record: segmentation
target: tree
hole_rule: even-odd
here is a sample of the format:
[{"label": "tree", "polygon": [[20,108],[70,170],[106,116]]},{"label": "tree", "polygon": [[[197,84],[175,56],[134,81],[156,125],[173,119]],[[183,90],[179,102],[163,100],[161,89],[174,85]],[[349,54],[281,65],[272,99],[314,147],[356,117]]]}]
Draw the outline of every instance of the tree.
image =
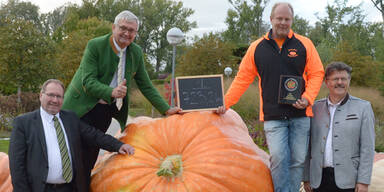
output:
[{"label": "tree", "polygon": [[381,62],[384,62],[384,39],[383,32],[381,26],[381,24],[377,23],[370,25],[368,29],[367,30],[371,32],[372,35],[371,40],[372,44],[371,49],[374,54],[373,55],[374,59]]},{"label": "tree", "polygon": [[235,61],[236,58],[232,55],[233,45],[223,41],[218,34],[209,33],[208,35],[206,34],[199,40],[195,42],[192,46],[186,48],[183,55],[178,59],[176,70],[177,75],[192,75],[215,74],[222,74],[225,67],[230,67],[233,69],[237,68],[237,65]]},{"label": "tree", "polygon": [[183,8],[183,4],[181,1],[163,0],[143,0],[139,1],[131,0],[83,0],[83,5],[80,7],[73,7],[77,14],[77,19],[85,19],[93,16],[97,17],[101,20],[106,20],[113,23],[116,15],[123,10],[129,10],[139,17],[140,22],[138,34],[135,41],[142,47],[143,51],[148,57],[155,67],[155,71],[158,72],[163,68],[167,68],[166,65],[171,65],[170,61],[172,56],[172,51],[166,39],[166,33],[173,27],[177,27],[187,33],[191,28],[196,27],[196,22],[191,22],[186,19],[194,13],[193,9]]},{"label": "tree", "polygon": [[53,59],[53,54],[55,50],[53,42],[38,30],[32,22],[21,19],[5,19],[4,25],[0,27],[0,33],[2,34],[0,37],[0,82],[6,82],[8,86],[17,88],[20,95],[21,90],[26,91],[36,91],[40,88],[38,86],[47,79],[55,76],[57,68]]},{"label": "tree", "polygon": [[309,32],[311,27],[309,25],[309,21],[296,15],[295,15],[293,20],[292,29],[295,33],[297,33],[301,35],[307,36]]},{"label": "tree", "polygon": [[41,30],[40,16],[38,12],[39,12],[39,7],[35,5],[30,2],[21,2],[18,0],[8,0],[8,2],[7,3],[2,5],[0,9],[0,25],[5,25],[6,19],[11,20],[21,20],[28,21],[34,24],[37,29]]},{"label": "tree", "polygon": [[352,67],[353,69],[352,75],[353,81],[350,82],[354,85],[362,86],[375,87],[379,82],[379,77],[377,73],[379,70],[379,64],[373,61],[372,57],[368,56],[362,56],[359,51],[354,50],[349,42],[345,41],[341,41],[336,48],[335,53],[332,59],[334,61],[341,61],[346,63]]},{"label": "tree", "polygon": [[382,0],[371,0],[372,2],[379,11],[381,12],[383,21],[384,21],[384,1]]},{"label": "tree", "polygon": [[59,77],[65,85],[69,84],[81,61],[83,53],[88,41],[93,38],[109,33],[111,30],[111,23],[106,21],[102,21],[94,17],[93,18],[85,19],[78,21],[77,25],[73,27],[73,31],[71,31],[65,39],[59,44],[57,53],[56,54],[57,61],[59,64],[59,68],[61,72]]},{"label": "tree", "polygon": [[223,37],[227,40],[236,43],[245,44],[249,44],[252,40],[257,38],[264,34],[267,29],[263,23],[262,18],[263,12],[269,0],[252,0],[250,4],[248,0],[228,0],[233,7],[233,9],[229,9],[227,13],[227,17],[225,22],[228,26],[227,30],[223,32]]},{"label": "tree", "polygon": [[382,95],[384,95],[384,37],[381,23],[376,23],[374,24],[369,26],[369,31],[374,34],[371,41],[373,42],[371,48],[374,55],[373,57],[375,61],[379,63],[379,70],[375,72],[378,74],[380,83],[379,83],[378,87],[381,92]]},{"label": "tree", "polygon": [[62,6],[57,8],[51,12],[44,14],[40,16],[42,24],[43,32],[45,35],[50,36],[57,42],[61,41],[64,37],[64,31],[63,25],[65,21],[68,11],[68,7]]},{"label": "tree", "polygon": [[184,33],[188,32],[191,28],[196,26],[196,22],[190,22],[186,19],[195,12],[191,9],[187,8],[183,8],[183,3],[167,0],[143,0],[140,7],[139,14],[138,14],[142,21],[140,25],[140,30],[139,35],[137,38],[137,43],[142,46],[143,50],[148,56],[150,60],[155,61],[155,71],[158,72],[164,67],[170,66],[172,63],[167,61],[171,61],[172,55],[172,46],[170,46],[166,39],[166,35],[169,30],[173,27],[179,27]]},{"label": "tree", "polygon": [[310,28],[308,32],[308,36],[314,44],[317,47],[325,38],[325,33],[321,22],[317,21],[315,24],[315,26]]},{"label": "tree", "polygon": [[384,36],[384,1],[382,0],[371,0],[372,2],[379,11],[381,12],[382,16],[382,24],[383,38]]},{"label": "tree", "polygon": [[344,36],[350,31],[346,30],[346,26],[353,25],[361,25],[361,24],[365,17],[362,13],[360,6],[347,6],[348,0],[335,0],[333,5],[327,4],[326,11],[327,15],[323,18],[319,18],[323,32],[323,37],[331,43],[335,47],[340,40],[343,40]]},{"label": "tree", "polygon": [[309,36],[314,42],[321,58],[324,63],[330,62],[335,55],[335,48],[342,43],[347,41],[352,50],[359,52],[359,55],[366,56],[374,56],[372,37],[372,33],[369,29],[370,24],[365,22],[364,23],[365,16],[359,6],[347,6],[348,0],[335,0],[333,5],[327,4],[326,11],[327,15],[323,18],[319,18],[320,21],[316,23],[315,27],[309,31]]}]

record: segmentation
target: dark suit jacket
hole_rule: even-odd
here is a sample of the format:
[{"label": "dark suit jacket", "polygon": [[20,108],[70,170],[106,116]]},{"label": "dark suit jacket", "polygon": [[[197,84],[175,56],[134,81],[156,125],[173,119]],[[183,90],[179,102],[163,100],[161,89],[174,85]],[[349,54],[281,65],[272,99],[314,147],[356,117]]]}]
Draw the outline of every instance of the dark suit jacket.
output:
[{"label": "dark suit jacket", "polygon": [[[19,116],[13,121],[13,128],[10,141],[9,152],[10,166],[13,188],[15,192],[27,192],[31,191],[38,192],[43,192],[45,188],[45,183],[48,173],[48,162],[46,142],[42,121],[40,114],[40,109],[35,111]],[[118,151],[123,143],[108,135],[103,134],[102,132],[81,122],[75,113],[62,110],[60,113],[60,117],[63,123],[66,133],[71,153],[73,169],[73,178],[72,182],[73,186],[77,191],[82,192],[88,191],[89,187],[86,184],[86,177],[83,170],[83,164],[81,146],[83,142],[111,151]]]}]

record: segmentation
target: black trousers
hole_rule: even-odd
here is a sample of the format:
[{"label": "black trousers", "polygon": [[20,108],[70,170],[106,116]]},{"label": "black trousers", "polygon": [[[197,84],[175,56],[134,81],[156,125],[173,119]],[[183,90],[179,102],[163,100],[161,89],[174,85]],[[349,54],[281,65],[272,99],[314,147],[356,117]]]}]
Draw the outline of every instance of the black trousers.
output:
[{"label": "black trousers", "polygon": [[[93,109],[80,118],[86,123],[105,133],[111,124],[112,118],[118,111],[115,103],[109,104],[100,104],[98,103]],[[90,182],[90,178],[91,172],[94,166],[98,156],[100,148],[88,145],[85,142],[83,145],[83,152],[84,168],[85,174],[87,178],[87,183],[89,187]]]},{"label": "black trousers", "polygon": [[354,192],[355,189],[354,188],[350,189],[342,189],[338,188],[335,182],[334,168],[328,167],[327,168],[323,168],[322,175],[322,179],[319,188],[312,190],[315,192]]}]

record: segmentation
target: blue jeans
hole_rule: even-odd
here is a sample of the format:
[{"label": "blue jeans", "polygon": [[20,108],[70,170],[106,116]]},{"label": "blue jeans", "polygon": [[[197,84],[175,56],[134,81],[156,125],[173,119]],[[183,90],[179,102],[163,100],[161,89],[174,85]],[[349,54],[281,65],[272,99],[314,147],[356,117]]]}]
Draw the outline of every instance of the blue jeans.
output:
[{"label": "blue jeans", "polygon": [[271,167],[271,171],[275,192],[299,192],[301,182],[303,178],[304,165],[305,159],[308,149],[310,129],[310,121],[309,117],[301,117],[285,120],[273,120],[264,122],[264,129],[270,154]]}]

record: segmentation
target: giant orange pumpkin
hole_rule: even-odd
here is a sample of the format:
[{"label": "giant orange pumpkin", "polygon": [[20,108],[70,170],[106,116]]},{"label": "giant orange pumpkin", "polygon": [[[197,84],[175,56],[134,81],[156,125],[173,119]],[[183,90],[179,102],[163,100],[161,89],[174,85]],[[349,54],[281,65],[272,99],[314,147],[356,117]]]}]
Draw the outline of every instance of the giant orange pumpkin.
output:
[{"label": "giant orange pumpkin", "polygon": [[13,189],[11,182],[11,179],[9,165],[9,159],[7,154],[3,152],[0,152],[0,191],[3,192],[11,192]]},{"label": "giant orange pumpkin", "polygon": [[256,146],[248,133],[247,127],[236,112],[229,110],[223,116],[210,112],[193,112],[160,119],[153,119],[146,117],[139,117],[133,120],[121,135],[120,140],[133,146],[136,150],[133,156],[114,154],[108,156],[99,161],[92,173],[91,190],[97,192],[131,191],[154,192],[199,192],[203,191],[216,192],[245,192],[249,191],[272,192],[273,186],[269,168],[269,155]]}]

